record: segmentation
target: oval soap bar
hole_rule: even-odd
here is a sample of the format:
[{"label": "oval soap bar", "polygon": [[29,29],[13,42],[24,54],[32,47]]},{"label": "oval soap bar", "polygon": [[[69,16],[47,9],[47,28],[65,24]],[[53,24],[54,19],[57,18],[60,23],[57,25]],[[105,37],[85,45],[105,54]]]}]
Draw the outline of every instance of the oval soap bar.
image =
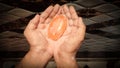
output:
[{"label": "oval soap bar", "polygon": [[67,19],[65,15],[61,14],[62,15],[58,15],[53,18],[49,25],[48,30],[48,38],[53,39],[51,40],[56,40],[60,38],[62,36],[66,29],[67,25]]}]

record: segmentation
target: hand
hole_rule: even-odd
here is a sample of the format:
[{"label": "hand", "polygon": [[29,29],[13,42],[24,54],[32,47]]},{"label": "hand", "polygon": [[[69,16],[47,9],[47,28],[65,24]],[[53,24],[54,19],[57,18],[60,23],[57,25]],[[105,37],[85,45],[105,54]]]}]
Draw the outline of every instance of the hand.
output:
[{"label": "hand", "polygon": [[48,24],[54,16],[58,13],[60,12],[58,12],[60,7],[57,3],[53,8],[53,6],[49,6],[41,15],[36,15],[29,23],[24,32],[24,34],[30,45],[30,49],[33,50],[37,50],[35,49],[42,50],[49,50],[48,53],[49,51],[52,55],[52,49],[51,51],[52,47],[51,49],[52,46],[48,45],[48,41],[46,37],[46,32],[47,34],[46,30],[47,31]]},{"label": "hand", "polygon": [[[65,5],[62,7],[63,11],[62,13],[68,18],[68,24],[67,29],[61,38],[54,43],[55,44],[55,45],[54,46],[54,57],[58,67],[65,68],[63,67],[68,68],[76,68],[77,65],[76,64],[75,57],[76,53],[81,45],[83,40],[84,40],[85,32],[86,29],[81,17],[78,17],[78,16],[74,8],[75,7],[70,6],[69,8]],[[73,61],[73,66],[72,64]],[[56,45],[55,43],[57,43]]]},{"label": "hand", "polygon": [[17,68],[44,68],[45,66],[52,57],[53,56],[53,52],[52,48],[53,50],[52,46],[48,45],[49,44],[48,40],[45,35],[46,33],[47,28],[48,24],[46,23],[50,22],[51,19],[58,13],[59,13],[58,11],[60,6],[59,5],[55,5],[53,8],[53,6],[49,6],[41,15],[36,15],[29,23],[24,32],[24,34],[30,45],[30,49],[23,59],[22,60],[16,67]]},{"label": "hand", "polygon": [[69,54],[73,53],[72,54],[76,53],[80,46],[83,40],[84,40],[85,32],[86,29],[81,17],[78,17],[78,16],[73,6],[70,6],[69,8],[65,5],[61,8],[63,8],[63,12],[66,16],[68,19],[68,24],[67,29],[64,34],[57,42],[58,42],[62,45],[57,46],[59,45],[55,45],[55,47],[56,47],[54,52],[64,52],[65,53],[66,51],[66,55],[67,54],[71,53]]},{"label": "hand", "polygon": [[24,32],[24,34],[26,38],[30,45],[30,50],[36,49],[35,50],[42,48],[45,48],[46,47],[48,43],[47,40],[46,40],[41,32],[42,29],[39,29],[38,27],[39,23],[41,23],[40,19],[39,21],[40,17],[38,14],[29,22],[29,23]]}]

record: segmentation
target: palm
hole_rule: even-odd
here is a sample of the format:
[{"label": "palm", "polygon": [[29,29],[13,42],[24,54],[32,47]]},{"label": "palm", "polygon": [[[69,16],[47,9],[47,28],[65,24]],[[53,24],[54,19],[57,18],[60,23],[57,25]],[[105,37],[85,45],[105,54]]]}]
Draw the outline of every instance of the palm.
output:
[{"label": "palm", "polygon": [[60,38],[56,41],[55,41],[48,39],[52,46],[53,44],[54,48],[54,52],[60,52],[58,51],[69,52],[70,53],[76,51],[79,47],[79,43],[82,41],[79,36],[80,34],[80,28],[79,28],[75,26],[69,26],[68,24],[67,29],[63,35],[60,37],[62,38]]},{"label": "palm", "polygon": [[[41,32],[42,29],[37,29],[37,30],[32,33],[31,32],[31,37],[33,42],[37,44],[35,45],[43,45],[47,43],[47,42],[42,33]],[[38,42],[39,42],[39,43],[38,44]]]},{"label": "palm", "polygon": [[55,49],[54,47],[54,52],[61,52],[59,51],[68,52],[76,52],[80,46],[80,43],[83,41],[85,33],[85,27],[83,23],[81,18],[78,17],[76,12],[74,8],[72,7],[68,8],[67,6],[63,6],[63,10],[64,16],[65,14],[68,19],[68,25],[66,30],[62,36],[61,35],[61,39],[60,37],[57,41],[50,40],[48,41],[52,44],[50,45],[54,45]]}]

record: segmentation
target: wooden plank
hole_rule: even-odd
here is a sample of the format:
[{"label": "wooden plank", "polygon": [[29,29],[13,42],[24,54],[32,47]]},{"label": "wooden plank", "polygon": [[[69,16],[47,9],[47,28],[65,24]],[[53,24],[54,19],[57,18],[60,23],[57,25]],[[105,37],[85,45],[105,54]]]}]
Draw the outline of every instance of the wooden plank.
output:
[{"label": "wooden plank", "polygon": [[14,8],[14,7],[6,5],[7,4],[0,3],[0,12],[2,12],[0,13],[5,12]]},{"label": "wooden plank", "polygon": [[[118,58],[119,60],[120,57],[120,53],[118,52],[78,52],[76,56],[76,58]],[[0,51],[0,57],[3,58],[23,58],[27,52],[28,51]]]},{"label": "wooden plank", "polygon": [[19,8],[14,8],[16,9],[13,9],[7,12],[10,14],[23,18],[30,16],[36,13],[23,9]]},{"label": "wooden plank", "polygon": [[0,25],[8,23],[16,20],[20,19],[20,17],[7,13],[4,13],[0,14]]},{"label": "wooden plank", "polygon": [[24,36],[22,36],[24,35],[19,33],[7,31],[0,34],[0,45],[1,43],[0,47],[0,51],[27,51],[29,48],[29,46]]}]

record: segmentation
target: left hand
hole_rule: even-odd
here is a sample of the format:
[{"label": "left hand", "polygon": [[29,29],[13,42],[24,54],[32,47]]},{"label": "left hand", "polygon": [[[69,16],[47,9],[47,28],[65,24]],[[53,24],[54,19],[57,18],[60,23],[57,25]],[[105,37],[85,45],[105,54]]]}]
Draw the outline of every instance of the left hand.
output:
[{"label": "left hand", "polygon": [[65,14],[68,19],[68,25],[66,30],[62,37],[58,40],[56,41],[55,41],[54,45],[55,43],[54,48],[55,46],[54,51],[54,56],[55,58],[59,56],[61,53],[62,56],[66,56],[64,55],[69,56],[75,57],[75,55],[82,43],[84,39],[85,33],[86,28],[83,22],[81,17],[78,17],[78,16],[73,6],[70,6],[68,9],[67,5],[63,5],[65,6],[62,6],[64,16]]}]

